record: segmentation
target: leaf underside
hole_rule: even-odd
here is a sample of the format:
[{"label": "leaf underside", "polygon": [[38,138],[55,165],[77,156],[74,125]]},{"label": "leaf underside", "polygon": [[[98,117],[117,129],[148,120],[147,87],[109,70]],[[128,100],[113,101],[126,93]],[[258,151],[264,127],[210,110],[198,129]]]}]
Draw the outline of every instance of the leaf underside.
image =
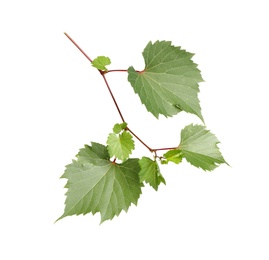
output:
[{"label": "leaf underside", "polygon": [[155,43],[149,42],[143,52],[143,55],[145,63],[145,69],[138,73],[133,67],[129,67],[128,72],[128,80],[131,84],[134,90],[139,96],[142,102],[146,107],[148,111],[158,118],[159,114],[166,116],[172,116],[182,111],[194,114],[198,116],[203,121],[198,97],[199,87],[198,83],[203,81],[200,71],[192,60],[193,54],[174,46],[168,41],[156,41]]},{"label": "leaf underside", "polygon": [[66,202],[64,213],[58,220],[68,216],[75,215],[100,212],[101,216],[101,223],[106,220],[112,219],[114,216],[118,216],[122,210],[127,211],[132,203],[136,205],[141,193],[141,188],[143,185],[140,181],[138,175],[140,168],[138,161],[138,159],[127,159],[124,163],[120,164],[113,163],[108,160],[109,155],[106,147],[100,144],[92,143],[92,147],[87,145],[78,152],[77,160],[73,160],[72,164],[67,165],[64,173],[62,177],[68,180],[65,187],[68,188]]},{"label": "leaf underside", "polygon": [[163,157],[162,164],[167,164],[168,162],[172,162],[176,164],[177,164],[181,163],[182,159],[182,153],[181,151],[177,149],[172,149],[174,150],[170,150],[163,155],[164,159]]},{"label": "leaf underside", "polygon": [[159,167],[156,161],[154,161],[147,157],[141,157],[143,158],[139,160],[139,164],[141,168],[140,172],[139,173],[139,177],[141,182],[145,181],[147,183],[151,186],[157,191],[159,186],[161,182],[162,183],[166,184],[165,180],[161,174],[160,171]]}]

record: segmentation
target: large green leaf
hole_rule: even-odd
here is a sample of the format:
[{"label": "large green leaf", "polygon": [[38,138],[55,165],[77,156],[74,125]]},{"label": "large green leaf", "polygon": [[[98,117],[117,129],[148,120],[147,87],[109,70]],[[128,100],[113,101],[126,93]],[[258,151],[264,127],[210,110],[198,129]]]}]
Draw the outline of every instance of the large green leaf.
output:
[{"label": "large green leaf", "polygon": [[140,172],[139,173],[139,177],[141,182],[145,181],[147,183],[151,186],[157,191],[159,186],[161,182],[162,183],[166,184],[165,180],[161,174],[160,171],[159,167],[156,161],[154,161],[147,157],[141,157],[143,158],[139,160],[139,164],[141,168]]},{"label": "large green leaf", "polygon": [[140,72],[136,71],[132,66],[128,70],[128,79],[134,90],[139,96],[142,102],[146,107],[148,111],[158,118],[159,114],[163,114],[165,116],[172,116],[182,111],[188,112],[197,115],[202,121],[203,119],[198,97],[199,87],[198,83],[203,81],[200,71],[192,60],[193,54],[172,45],[170,41],[156,41],[155,43],[149,42],[143,52],[143,56],[145,61],[145,69]]},{"label": "large green leaf", "polygon": [[77,160],[74,160],[72,164],[67,165],[64,173],[62,177],[68,179],[66,188],[68,188],[66,202],[64,213],[59,219],[72,215],[75,215],[100,212],[101,216],[101,222],[111,219],[115,216],[119,215],[122,210],[127,211],[132,203],[136,205],[141,193],[141,187],[144,185],[140,182],[138,174],[140,170],[138,159],[129,159],[121,164],[112,163],[107,159],[108,153],[105,146],[96,143],[92,143],[92,146],[86,146],[80,150],[77,156]]},{"label": "large green leaf", "polygon": [[181,141],[178,150],[182,152],[183,157],[185,157],[188,162],[197,167],[210,171],[216,168],[220,163],[226,163],[217,145],[219,141],[215,135],[213,134],[202,125],[194,125],[192,124],[185,127],[181,132]]}]

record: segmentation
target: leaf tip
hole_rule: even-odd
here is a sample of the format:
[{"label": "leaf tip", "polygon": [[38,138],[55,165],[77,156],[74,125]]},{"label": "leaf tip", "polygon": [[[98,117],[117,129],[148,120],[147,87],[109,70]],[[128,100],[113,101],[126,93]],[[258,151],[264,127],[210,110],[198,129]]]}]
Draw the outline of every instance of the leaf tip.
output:
[{"label": "leaf tip", "polygon": [[63,215],[59,217],[59,218],[54,221],[54,224],[57,224],[55,223],[62,219],[66,216],[64,213]]}]

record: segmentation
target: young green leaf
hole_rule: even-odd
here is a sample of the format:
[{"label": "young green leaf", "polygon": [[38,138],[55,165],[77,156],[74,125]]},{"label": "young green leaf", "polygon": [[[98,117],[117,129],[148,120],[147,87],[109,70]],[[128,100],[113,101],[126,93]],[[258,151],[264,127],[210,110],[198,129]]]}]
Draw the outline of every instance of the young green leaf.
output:
[{"label": "young green leaf", "polygon": [[192,60],[193,54],[174,46],[168,41],[156,41],[155,43],[149,42],[143,52],[143,56],[145,61],[145,69],[138,73],[133,67],[129,67],[128,72],[128,80],[131,84],[134,90],[139,96],[142,102],[146,107],[148,111],[158,118],[159,114],[163,114],[165,116],[172,116],[182,111],[188,112],[196,115],[203,121],[198,97],[199,87],[198,83],[203,81],[200,71]]},{"label": "young green leaf", "polygon": [[[106,220],[112,219],[114,216],[118,216],[122,210],[127,211],[132,203],[136,205],[141,193],[141,189],[142,185],[139,179],[138,174],[140,167],[138,163],[138,159],[129,159],[122,164],[117,164],[110,162],[107,158],[108,153],[105,146],[94,143],[91,148],[89,145],[82,148],[77,156],[77,160],[74,160],[72,164],[67,165],[62,178],[66,178],[68,181],[65,187],[68,188],[66,202],[64,213],[58,220],[67,216],[91,213],[94,215],[96,212],[100,212],[101,216],[101,223]],[[103,151],[100,153],[99,147]],[[99,161],[95,160],[99,157]]]},{"label": "young green leaf", "polygon": [[128,132],[126,131],[122,131],[124,132],[118,135],[117,135],[114,133],[110,133],[107,140],[108,150],[110,157],[113,157],[114,156],[119,159],[123,161],[125,161],[129,156],[134,148],[134,143],[132,135]]},{"label": "young green leaf", "polygon": [[185,127],[181,132],[181,141],[178,149],[182,152],[183,157],[185,157],[188,162],[197,167],[210,171],[216,168],[219,164],[224,163],[228,164],[224,159],[217,145],[219,141],[215,135],[213,134],[202,125],[194,125],[192,124]]},{"label": "young green leaf", "polygon": [[180,164],[178,163],[182,162],[182,153],[181,151],[177,149],[172,149],[174,150],[171,150],[165,153],[163,156],[164,157],[162,161],[160,162],[163,164],[167,164],[170,160],[170,162],[174,162],[176,164]]},{"label": "young green leaf", "polygon": [[113,128],[113,132],[116,134],[118,134],[127,127],[127,124],[128,123],[124,122],[120,124],[119,123],[115,124]]},{"label": "young green leaf", "polygon": [[139,173],[139,177],[141,182],[145,181],[147,184],[148,182],[150,186],[152,186],[157,192],[159,184],[162,183],[166,184],[165,180],[161,174],[160,171],[159,167],[156,161],[154,161],[147,157],[141,157],[143,158],[139,160],[139,164],[141,168],[141,169]]},{"label": "young green leaf", "polygon": [[109,58],[104,56],[99,56],[92,61],[92,66],[98,69],[98,70],[102,70],[107,71],[107,70],[106,66],[111,64],[111,62]]}]

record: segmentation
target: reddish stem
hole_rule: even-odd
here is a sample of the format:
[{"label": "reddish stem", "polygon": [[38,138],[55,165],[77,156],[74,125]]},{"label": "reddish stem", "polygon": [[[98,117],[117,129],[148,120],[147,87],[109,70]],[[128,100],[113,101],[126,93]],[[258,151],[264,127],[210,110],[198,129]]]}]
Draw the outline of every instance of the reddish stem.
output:
[{"label": "reddish stem", "polygon": [[[106,79],[105,74],[109,72],[126,72],[129,70],[123,70],[119,69],[121,70],[111,70],[105,71],[99,70],[99,71],[103,78],[110,94],[116,107],[119,114],[123,122],[127,122],[124,119],[120,109],[112,92]],[[161,148],[153,149],[151,148],[136,135],[132,130],[127,127],[126,130],[127,130],[141,143],[151,152],[152,152],[156,155],[154,156],[157,157],[157,153],[155,152],[162,150],[169,150],[176,149],[179,147],[165,148]],[[92,59],[85,53],[71,37],[66,33],[64,33],[68,38],[81,52],[92,64]],[[135,72],[141,73],[145,72],[143,71],[137,71]],[[116,157],[113,162],[114,164],[116,160]]]},{"label": "reddish stem", "polygon": [[82,53],[91,63],[92,61],[93,60],[89,57],[88,56],[77,44],[67,33],[64,33],[69,39]]},{"label": "reddish stem", "polygon": [[168,148],[163,148],[151,149],[154,151],[167,150],[171,150],[178,149],[178,147],[172,147]]},{"label": "reddish stem", "polygon": [[118,69],[114,69],[116,70],[107,70],[107,74],[109,72],[126,72],[129,70]]},{"label": "reddish stem", "polygon": [[141,140],[131,129],[127,127],[126,130],[127,130],[140,142],[151,152],[155,151],[152,149],[147,145],[146,144],[146,143]]},{"label": "reddish stem", "polygon": [[116,162],[116,156],[112,162],[114,165]]},{"label": "reddish stem", "polygon": [[[121,118],[124,123],[125,121],[120,110],[113,94],[106,79],[105,74],[106,72],[107,74],[107,71],[103,72],[105,71],[100,70],[99,71],[103,78],[105,82],[111,96],[116,107]],[[67,33],[64,33],[69,39],[82,53],[91,63],[92,61],[92,60],[78,45]]]},{"label": "reddish stem", "polygon": [[120,109],[112,92],[107,81],[104,73],[100,72],[105,82],[109,92],[112,98],[114,103],[121,118],[124,123],[125,121],[122,114]]},{"label": "reddish stem", "polygon": [[[107,70],[106,73],[113,72],[128,72],[128,70],[119,69],[115,69],[113,70]],[[143,72],[144,71],[134,70],[139,73]]]}]

